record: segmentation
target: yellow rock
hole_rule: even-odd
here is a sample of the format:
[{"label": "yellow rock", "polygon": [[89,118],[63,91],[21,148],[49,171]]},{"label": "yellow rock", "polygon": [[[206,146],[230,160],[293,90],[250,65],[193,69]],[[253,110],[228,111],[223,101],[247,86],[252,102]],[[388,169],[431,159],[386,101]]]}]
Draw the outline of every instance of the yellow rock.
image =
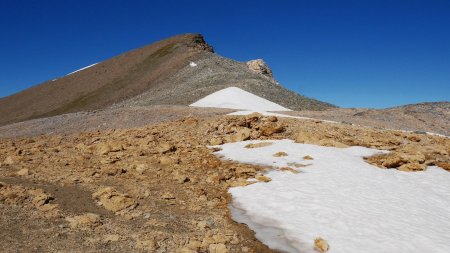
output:
[{"label": "yellow rock", "polygon": [[319,237],[314,240],[314,248],[315,250],[323,253],[323,252],[327,252],[329,250],[329,246],[327,242],[323,238]]}]

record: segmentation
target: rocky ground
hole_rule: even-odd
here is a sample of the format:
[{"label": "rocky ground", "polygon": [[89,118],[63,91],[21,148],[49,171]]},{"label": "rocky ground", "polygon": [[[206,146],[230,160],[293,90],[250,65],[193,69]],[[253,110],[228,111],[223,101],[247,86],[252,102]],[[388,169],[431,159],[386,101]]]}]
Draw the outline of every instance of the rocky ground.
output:
[{"label": "rocky ground", "polygon": [[[390,154],[368,158],[367,161],[385,169],[398,169],[411,172],[426,169],[426,165],[436,165],[450,171],[450,139],[431,135],[384,130],[341,124],[326,123],[316,120],[301,120],[261,116],[256,114],[247,116],[229,116],[189,117],[136,128],[103,130],[66,134],[51,134],[29,137],[0,139],[0,227],[0,242],[4,251],[9,252],[172,252],[273,252],[255,239],[253,233],[245,225],[232,222],[227,206],[231,200],[227,188],[249,184],[247,178],[256,178],[264,183],[271,180],[262,174],[267,168],[228,162],[217,157],[209,146],[250,139],[277,139],[290,138],[298,142],[340,147],[355,145],[390,150]],[[289,168],[283,168],[289,173]]]},{"label": "rocky ground", "polygon": [[197,108],[184,106],[164,105],[151,106],[139,107],[141,106],[111,108],[103,110],[81,112],[65,114],[58,116],[36,119],[12,124],[4,126],[0,126],[0,138],[25,137],[53,134],[66,134],[90,131],[117,129],[124,129],[143,126],[176,120],[187,116],[205,117],[217,115],[223,115],[235,111],[230,109]]}]

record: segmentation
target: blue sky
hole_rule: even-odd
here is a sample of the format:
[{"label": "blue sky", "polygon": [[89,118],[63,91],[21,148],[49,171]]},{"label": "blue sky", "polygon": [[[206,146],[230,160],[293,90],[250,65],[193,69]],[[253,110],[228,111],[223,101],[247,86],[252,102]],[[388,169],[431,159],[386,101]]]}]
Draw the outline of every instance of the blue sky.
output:
[{"label": "blue sky", "polygon": [[124,52],[176,34],[192,32],[202,33],[219,54],[240,61],[263,58],[273,70],[276,79],[285,86],[302,94],[345,107],[364,107],[379,108],[426,101],[450,101],[450,1],[443,0],[340,1],[313,0],[309,1],[175,1],[121,1],[117,0],[75,1],[37,1],[1,0],[0,8],[0,97],[6,96],[47,80],[62,76],[74,70],[109,58]]}]

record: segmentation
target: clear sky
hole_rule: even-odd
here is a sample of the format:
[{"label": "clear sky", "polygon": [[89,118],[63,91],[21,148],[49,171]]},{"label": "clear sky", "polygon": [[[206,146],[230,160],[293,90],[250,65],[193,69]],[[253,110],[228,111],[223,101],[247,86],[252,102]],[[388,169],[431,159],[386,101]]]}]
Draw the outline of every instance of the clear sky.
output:
[{"label": "clear sky", "polygon": [[143,1],[97,0],[93,1],[51,0],[41,1],[0,0],[0,97],[6,96],[47,80],[58,77],[90,64],[104,60],[124,52],[176,34],[193,32],[202,33],[219,54],[240,61],[263,58],[273,70],[276,79],[285,86],[302,94],[345,107],[364,107],[379,108],[426,101],[450,101],[450,1],[446,0],[398,0],[348,1],[344,0],[276,1],[198,1],[165,0]]}]

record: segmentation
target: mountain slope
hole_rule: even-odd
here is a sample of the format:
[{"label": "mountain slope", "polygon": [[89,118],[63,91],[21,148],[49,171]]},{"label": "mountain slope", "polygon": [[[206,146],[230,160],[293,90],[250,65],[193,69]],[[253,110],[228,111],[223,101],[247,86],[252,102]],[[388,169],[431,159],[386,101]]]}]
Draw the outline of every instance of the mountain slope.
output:
[{"label": "mountain slope", "polygon": [[288,114],[299,116],[309,117],[328,120],[339,121],[343,121],[350,123],[381,128],[398,129],[413,131],[428,132],[432,132],[450,136],[450,102],[428,102],[401,106],[383,109],[344,108],[338,108],[322,111],[313,111],[289,112]]},{"label": "mountain slope", "polygon": [[[285,89],[271,78],[253,71],[248,68],[245,63],[241,63],[218,56],[199,34],[185,34],[172,37],[138,49],[131,51],[84,69],[72,73],[64,77],[38,85],[8,97],[0,99],[0,125],[38,118],[58,115],[66,113],[107,108],[113,105],[144,105],[167,104],[187,105],[215,91],[231,86],[236,86],[294,110],[309,109],[323,109],[332,107],[332,105],[304,97]],[[197,66],[191,67],[189,62],[196,62]]]}]

